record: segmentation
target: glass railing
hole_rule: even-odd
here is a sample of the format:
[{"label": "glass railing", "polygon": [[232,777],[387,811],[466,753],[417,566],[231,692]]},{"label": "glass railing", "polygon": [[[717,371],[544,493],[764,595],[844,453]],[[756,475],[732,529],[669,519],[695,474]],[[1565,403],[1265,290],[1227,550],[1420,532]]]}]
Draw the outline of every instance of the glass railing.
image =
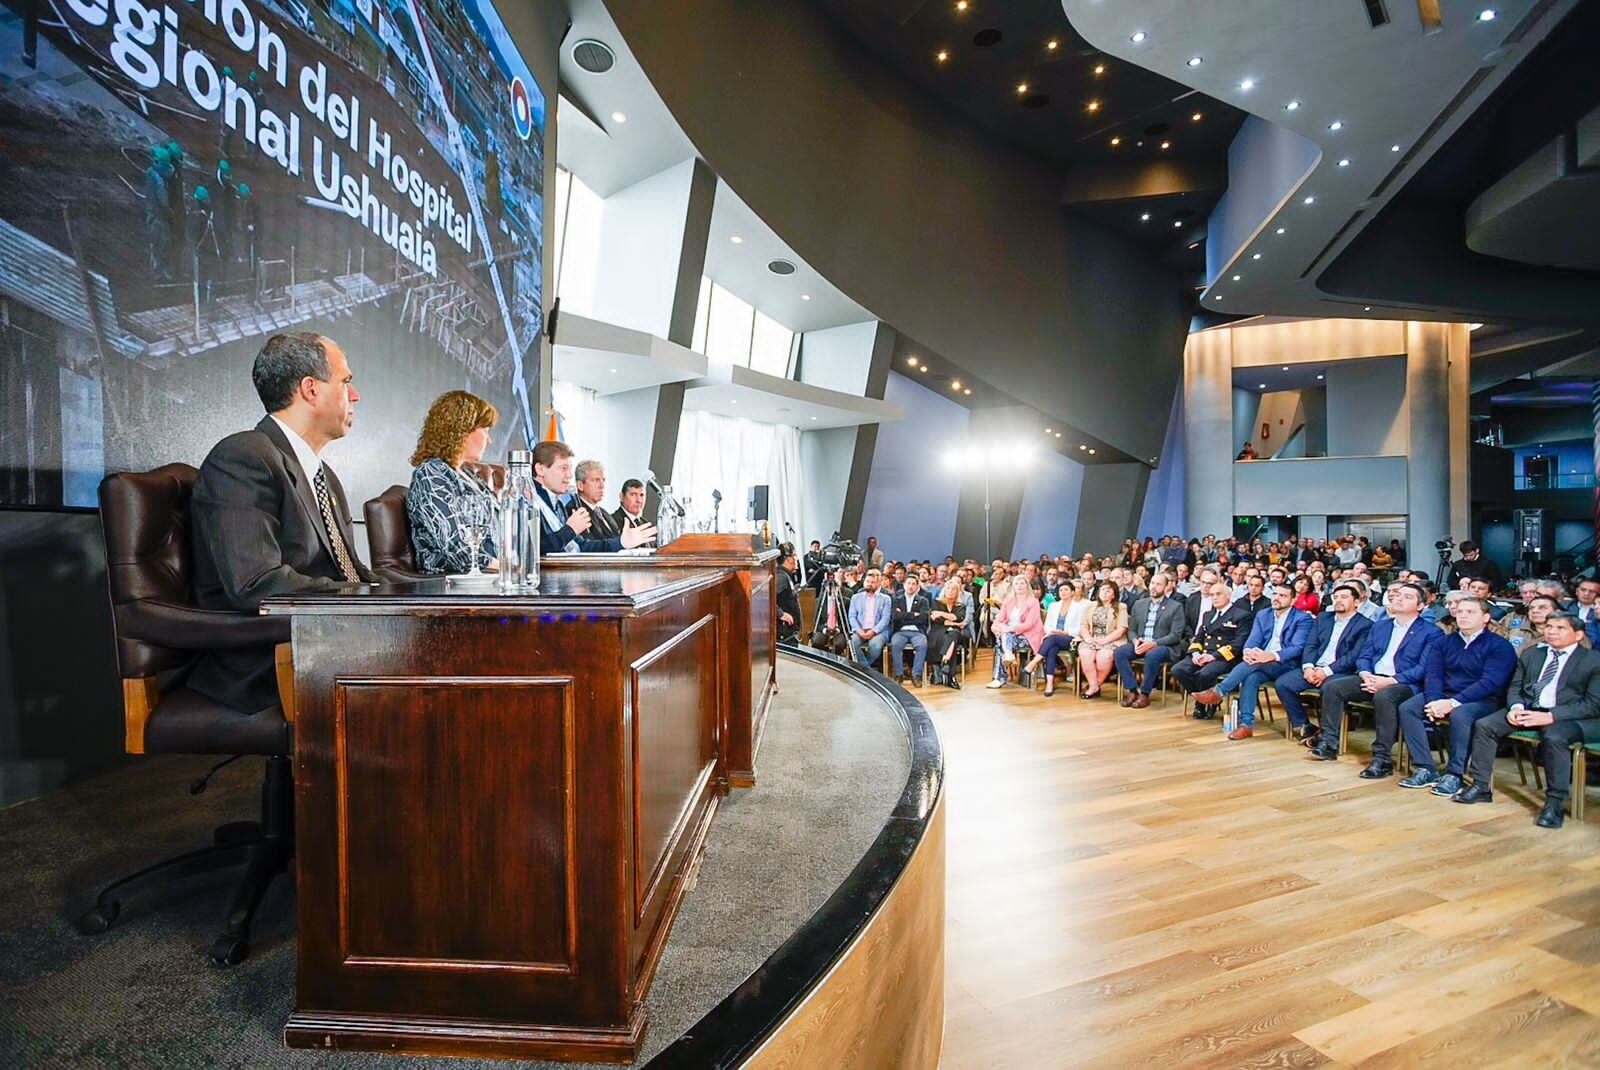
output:
[{"label": "glass railing", "polygon": [[1591,473],[1554,473],[1547,475],[1521,475],[1514,477],[1514,489],[1519,490],[1573,489],[1594,488],[1595,484],[1595,476]]}]

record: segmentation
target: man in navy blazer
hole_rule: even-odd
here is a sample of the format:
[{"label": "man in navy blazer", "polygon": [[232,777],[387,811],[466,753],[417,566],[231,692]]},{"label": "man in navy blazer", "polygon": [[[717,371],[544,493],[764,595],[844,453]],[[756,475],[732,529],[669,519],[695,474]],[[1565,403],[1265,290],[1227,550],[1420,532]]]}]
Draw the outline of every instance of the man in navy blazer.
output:
[{"label": "man in navy blazer", "polygon": [[1270,607],[1257,615],[1244,649],[1243,659],[1214,687],[1194,695],[1197,703],[1216,704],[1235,691],[1239,693],[1239,725],[1227,736],[1231,740],[1243,740],[1253,735],[1254,713],[1258,688],[1275,680],[1298,666],[1313,624],[1310,614],[1292,607],[1294,592],[1288,584],[1274,588]]},{"label": "man in navy blazer", "polygon": [[[1517,653],[1508,640],[1487,630],[1493,609],[1486,599],[1467,597],[1458,600],[1452,613],[1459,629],[1432,644],[1427,654],[1423,690],[1399,705],[1400,724],[1415,771],[1399,785],[1409,788],[1431,787],[1436,795],[1451,796],[1461,789],[1475,722],[1502,709],[1505,692],[1517,665]],[[1427,736],[1427,726],[1444,722],[1449,724],[1449,762],[1442,777],[1437,771]]]},{"label": "man in navy blazer", "polygon": [[1274,686],[1289,718],[1296,737],[1303,742],[1314,736],[1300,696],[1303,691],[1320,686],[1330,678],[1355,672],[1357,660],[1372,622],[1356,609],[1363,595],[1357,586],[1340,583],[1330,594],[1330,610],[1316,617],[1311,635],[1305,646],[1299,667],[1278,677]]},{"label": "man in navy blazer", "polygon": [[1373,703],[1378,730],[1370,762],[1360,775],[1365,779],[1379,779],[1393,774],[1392,748],[1398,736],[1398,706],[1423,689],[1427,651],[1443,634],[1438,627],[1420,616],[1427,596],[1418,584],[1407,582],[1390,585],[1386,598],[1390,616],[1377,620],[1370,628],[1353,674],[1332,677],[1321,686],[1322,719],[1317,743],[1308,756],[1314,760],[1337,760],[1345,703],[1361,697]]}]

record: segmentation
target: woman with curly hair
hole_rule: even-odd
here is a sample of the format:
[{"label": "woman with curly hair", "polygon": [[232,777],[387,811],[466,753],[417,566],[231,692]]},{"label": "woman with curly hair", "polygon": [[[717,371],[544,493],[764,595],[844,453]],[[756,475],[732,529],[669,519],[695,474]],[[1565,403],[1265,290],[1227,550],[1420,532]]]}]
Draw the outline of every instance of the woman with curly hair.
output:
[{"label": "woman with curly hair", "polygon": [[405,501],[418,568],[424,572],[469,572],[474,563],[464,525],[469,519],[481,524],[482,540],[478,547],[478,566],[498,555],[492,524],[495,503],[492,491],[463,465],[481,461],[489,441],[489,430],[497,423],[498,413],[492,404],[468,392],[457,390],[440,395],[429,408],[411,462],[415,466]]}]

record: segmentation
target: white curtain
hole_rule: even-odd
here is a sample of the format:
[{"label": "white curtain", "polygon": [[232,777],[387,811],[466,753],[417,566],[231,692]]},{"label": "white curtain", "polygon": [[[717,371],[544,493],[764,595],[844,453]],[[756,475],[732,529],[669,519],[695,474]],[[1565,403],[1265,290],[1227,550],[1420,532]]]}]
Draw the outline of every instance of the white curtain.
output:
[{"label": "white curtain", "polygon": [[723,496],[720,513],[722,531],[755,529],[745,517],[749,488],[760,483],[769,485],[769,521],[775,542],[786,539],[785,522],[803,531],[803,492],[798,429],[785,425],[773,425],[697,411],[685,411],[681,420],[672,482],[676,495],[688,497],[691,527],[700,519],[710,520],[713,508],[712,491],[720,491]]},{"label": "white curtain", "polygon": [[[604,407],[597,404],[597,392],[566,381],[553,380],[551,386],[552,405],[560,415],[564,440],[575,452],[575,460],[592,459],[605,460],[609,433]],[[542,437],[549,420],[546,416],[540,424],[538,437]],[[620,490],[620,482],[613,490]]]}]

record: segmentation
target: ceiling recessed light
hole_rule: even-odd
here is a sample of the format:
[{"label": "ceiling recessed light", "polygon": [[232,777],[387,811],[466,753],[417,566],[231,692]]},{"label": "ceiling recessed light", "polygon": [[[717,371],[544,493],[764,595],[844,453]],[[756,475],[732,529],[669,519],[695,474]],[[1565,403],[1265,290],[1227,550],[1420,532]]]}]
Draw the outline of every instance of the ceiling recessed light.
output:
[{"label": "ceiling recessed light", "polygon": [[963,390],[963,394],[969,396],[973,393],[970,387]]},{"label": "ceiling recessed light", "polygon": [[1338,162],[1338,166],[1341,168],[1347,168],[1350,164],[1351,161],[1347,158],[1341,158]]},{"label": "ceiling recessed light", "polygon": [[1246,91],[1252,90],[1256,85],[1255,79],[1245,78],[1239,84],[1239,89]]},{"label": "ceiling recessed light", "polygon": [[1397,153],[1401,151],[1401,146],[1399,143],[1391,145],[1391,152]]},{"label": "ceiling recessed light", "polygon": [[1234,274],[1231,280],[1236,282],[1241,280],[1241,276],[1238,274]]},{"label": "ceiling recessed light", "polygon": [[1151,213],[1146,212],[1142,213],[1140,217],[1141,221],[1149,221],[1151,217]]},{"label": "ceiling recessed light", "polygon": [[949,57],[949,54],[947,50],[941,49],[936,54],[936,60],[942,63],[947,61]]},{"label": "ceiling recessed light", "polygon": [[1087,452],[1092,455],[1096,454],[1097,450],[1093,448],[1089,448]]},{"label": "ceiling recessed light", "polygon": [[1106,69],[1105,64],[1098,64],[1093,68],[1093,73],[1097,76],[1103,75]]},{"label": "ceiling recessed light", "polygon": [[1222,295],[1218,294],[1214,296],[1214,300],[1218,301],[1222,300]]},{"label": "ceiling recessed light", "polygon": [[1497,14],[1496,9],[1488,8],[1479,12],[1477,19],[1480,22],[1490,22],[1496,20]]},{"label": "ceiling recessed light", "polygon": [[734,244],[742,244],[744,239],[738,235],[733,235],[730,240]]},{"label": "ceiling recessed light", "polygon": [[731,399],[730,402],[731,405],[735,405],[737,404],[737,400],[735,399]]},{"label": "ceiling recessed light", "polygon": [[1282,235],[1286,233],[1286,227],[1277,227],[1275,233],[1278,235]]},{"label": "ceiling recessed light", "polygon": [[1017,84],[1016,91],[1019,95],[1026,93],[1029,87],[1027,82],[1022,82]]},{"label": "ceiling recessed light", "polygon": [[955,7],[958,12],[963,12],[967,10],[969,6],[968,0],[957,0]]},{"label": "ceiling recessed light", "polygon": [[951,389],[959,391],[961,388],[961,384],[959,380],[952,380]]},{"label": "ceiling recessed light", "polygon": [[816,422],[818,418],[816,416],[812,416],[808,419],[813,422]]},{"label": "ceiling recessed light", "polygon": [[1059,41],[1055,39],[1051,39],[1046,44],[1047,51],[1056,51],[1059,47]]},{"label": "ceiling recessed light", "polygon": [[1258,252],[1253,254],[1252,259],[1257,260],[1261,259],[1262,254]]},{"label": "ceiling recessed light", "polygon": [[623,113],[619,111],[614,111],[611,116],[613,121],[618,124],[625,124],[627,121],[627,116]]},{"label": "ceiling recessed light", "polygon": [[1047,434],[1051,434],[1054,430],[1048,427],[1043,430]]},{"label": "ceiling recessed light", "polygon": [[1199,240],[1191,243],[1187,246],[1189,250],[1193,250],[1198,248],[1200,244]]},{"label": "ceiling recessed light", "polygon": [[1181,228],[1183,224],[1181,220],[1175,220],[1173,223],[1174,228]]},{"label": "ceiling recessed light", "polygon": [[1343,124],[1342,120],[1335,120],[1329,124],[1328,129],[1333,132],[1337,132],[1343,129],[1344,124]]},{"label": "ceiling recessed light", "polygon": [[1171,142],[1165,140],[1161,142],[1160,147],[1162,151],[1168,150],[1171,146]]},{"label": "ceiling recessed light", "polygon": [[1139,44],[1143,43],[1147,38],[1147,33],[1141,30],[1130,35],[1130,40],[1132,43]]},{"label": "ceiling recessed light", "polygon": [[800,299],[804,302],[809,302],[813,298],[808,294],[801,294]]},{"label": "ceiling recessed light", "polygon": [[612,368],[608,370],[612,374],[617,374],[618,369],[614,368]]},{"label": "ceiling recessed light", "polygon": [[1101,105],[1098,100],[1091,100],[1086,106],[1086,110],[1090,112],[1096,112],[1100,109]]},{"label": "ceiling recessed light", "polygon": [[1115,147],[1120,145],[1122,140],[1119,135],[1112,137],[1110,142],[1111,146]]},{"label": "ceiling recessed light", "polygon": [[1058,438],[1058,439],[1062,437],[1062,432],[1058,431],[1054,433],[1054,437]]},{"label": "ceiling recessed light", "polygon": [[1304,198],[1303,203],[1308,206],[1314,204],[1316,199],[1314,195],[1309,195]]},{"label": "ceiling recessed light", "polygon": [[1186,61],[1188,66],[1192,68],[1200,66],[1203,62],[1203,57],[1197,55],[1191,57]]},{"label": "ceiling recessed light", "polygon": [[1089,448],[1084,444],[1080,444],[1078,448],[1081,451],[1085,451]]},{"label": "ceiling recessed light", "polygon": [[1265,389],[1267,385],[1268,384],[1262,383],[1258,385],[1260,389]]},{"label": "ceiling recessed light", "polygon": [[1196,112],[1191,115],[1191,120],[1195,122],[1200,122],[1203,118],[1203,113],[1199,112]]},{"label": "ceiling recessed light", "polygon": [[1319,380],[1323,380],[1324,379],[1324,375],[1323,374],[1319,374],[1315,377]]},{"label": "ceiling recessed light", "polygon": [[927,365],[923,364],[918,367],[919,372],[923,373],[927,373],[928,369]]},{"label": "ceiling recessed light", "polygon": [[1283,366],[1282,365],[1281,370],[1286,372],[1289,370],[1287,366]]},{"label": "ceiling recessed light", "polygon": [[907,362],[910,366],[915,367],[919,364],[919,360],[914,356],[908,358]]},{"label": "ceiling recessed light", "polygon": [[1372,306],[1368,305],[1369,306],[1364,306],[1364,311],[1368,311],[1368,312],[1372,311]]},{"label": "ceiling recessed light", "polygon": [[1285,110],[1293,112],[1299,110],[1301,106],[1301,101],[1297,100],[1290,100],[1285,106]]}]

